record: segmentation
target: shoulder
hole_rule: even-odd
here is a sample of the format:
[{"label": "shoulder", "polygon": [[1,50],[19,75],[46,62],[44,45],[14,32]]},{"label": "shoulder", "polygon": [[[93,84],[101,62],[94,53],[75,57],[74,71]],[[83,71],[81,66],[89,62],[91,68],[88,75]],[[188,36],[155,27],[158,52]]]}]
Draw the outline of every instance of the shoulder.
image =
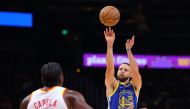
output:
[{"label": "shoulder", "polygon": [[84,98],[82,94],[79,92],[72,90],[67,90],[66,94],[65,92],[65,97],[64,98],[69,109],[71,108],[74,109],[93,109],[89,104],[88,105]]},{"label": "shoulder", "polygon": [[81,100],[85,101],[84,97],[83,96],[80,92],[72,90],[67,89],[65,92],[64,97],[67,97],[74,100]]},{"label": "shoulder", "polygon": [[31,96],[31,94],[27,96],[22,100],[22,101],[20,105],[20,109],[27,109],[27,106],[30,100]]},{"label": "shoulder", "polygon": [[131,80],[130,83],[133,88],[135,92],[136,96],[139,96],[140,88],[137,88]]},{"label": "shoulder", "polygon": [[90,109],[92,108],[87,108],[85,107],[89,107],[84,98],[82,94],[79,92],[72,90],[68,90],[68,88],[63,96],[64,99],[66,104],[68,107],[68,108],[83,109]]},{"label": "shoulder", "polygon": [[30,101],[31,95],[31,94],[27,96],[22,100],[21,104],[22,103],[28,103]]}]

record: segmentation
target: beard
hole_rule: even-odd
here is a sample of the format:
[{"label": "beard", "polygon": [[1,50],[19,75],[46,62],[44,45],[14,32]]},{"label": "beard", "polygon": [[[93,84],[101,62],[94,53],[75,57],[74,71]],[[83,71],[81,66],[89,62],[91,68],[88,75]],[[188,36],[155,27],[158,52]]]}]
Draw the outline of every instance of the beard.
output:
[{"label": "beard", "polygon": [[124,82],[130,79],[130,77],[127,77],[117,76],[117,78],[120,82]]}]

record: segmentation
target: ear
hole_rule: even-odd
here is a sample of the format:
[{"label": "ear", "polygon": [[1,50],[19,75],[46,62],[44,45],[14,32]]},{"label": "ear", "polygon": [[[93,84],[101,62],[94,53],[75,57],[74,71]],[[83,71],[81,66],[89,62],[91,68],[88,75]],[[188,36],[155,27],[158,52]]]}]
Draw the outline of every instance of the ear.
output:
[{"label": "ear", "polygon": [[59,81],[61,84],[64,82],[64,77],[63,72],[60,76]]},{"label": "ear", "polygon": [[42,83],[44,81],[43,77],[41,77]]}]

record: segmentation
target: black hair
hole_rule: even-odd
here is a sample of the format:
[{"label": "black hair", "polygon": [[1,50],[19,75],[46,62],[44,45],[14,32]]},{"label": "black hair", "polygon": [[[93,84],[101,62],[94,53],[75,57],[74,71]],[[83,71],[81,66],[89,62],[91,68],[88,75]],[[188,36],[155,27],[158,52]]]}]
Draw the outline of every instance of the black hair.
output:
[{"label": "black hair", "polygon": [[131,65],[128,63],[122,63],[119,65],[125,64],[129,66]]},{"label": "black hair", "polygon": [[55,86],[61,84],[62,84],[60,78],[63,74],[62,68],[60,64],[56,62],[48,62],[46,65],[45,63],[41,69],[42,83],[44,86],[50,87]]}]

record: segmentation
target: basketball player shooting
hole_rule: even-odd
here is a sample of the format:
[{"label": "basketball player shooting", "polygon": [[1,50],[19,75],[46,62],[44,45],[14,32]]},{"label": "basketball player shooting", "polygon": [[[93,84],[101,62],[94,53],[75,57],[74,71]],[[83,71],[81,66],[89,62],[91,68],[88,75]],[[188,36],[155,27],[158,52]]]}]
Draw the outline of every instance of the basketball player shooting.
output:
[{"label": "basketball player shooting", "polygon": [[133,47],[134,43],[134,36],[130,39],[127,40],[125,45],[129,61],[129,63],[122,63],[119,67],[117,73],[117,79],[115,78],[114,73],[115,73],[114,66],[113,47],[114,42],[115,38],[115,34],[111,27],[108,30],[106,27],[106,31],[105,29],[104,34],[107,44],[106,62],[107,66],[106,70],[105,79],[106,92],[108,103],[108,109],[137,109],[137,105],[139,94],[142,84],[141,76],[139,72],[138,66],[132,53],[131,48]]},{"label": "basketball player shooting", "polygon": [[41,68],[41,70],[42,82],[44,86],[44,87],[37,90],[33,92],[25,98],[23,100],[20,106],[20,109],[92,109],[85,101],[85,100],[82,94],[76,91],[67,89],[63,87],[61,87],[63,83],[63,72],[61,67],[60,64],[59,64],[55,62],[50,62],[46,64]]}]

